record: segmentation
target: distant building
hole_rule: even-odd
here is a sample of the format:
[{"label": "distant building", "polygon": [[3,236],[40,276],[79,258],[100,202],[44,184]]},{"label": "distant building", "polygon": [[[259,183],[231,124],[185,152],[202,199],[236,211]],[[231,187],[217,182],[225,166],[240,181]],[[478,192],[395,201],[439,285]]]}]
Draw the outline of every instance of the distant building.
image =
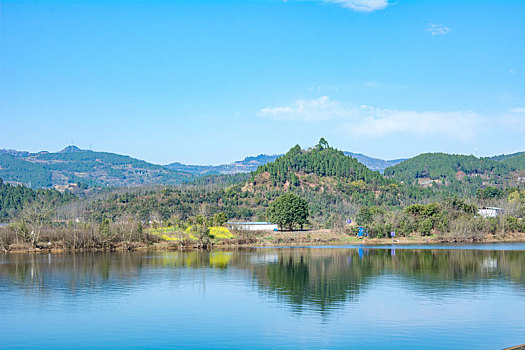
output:
[{"label": "distant building", "polygon": [[278,229],[278,225],[276,224],[271,223],[267,222],[227,222],[226,224],[228,228],[228,229],[235,230],[259,231],[267,231],[271,230],[272,231]]},{"label": "distant building", "polygon": [[478,210],[478,215],[482,216],[484,218],[489,218],[496,217],[502,215],[504,211],[502,208],[492,207],[485,207],[487,208],[482,208]]}]

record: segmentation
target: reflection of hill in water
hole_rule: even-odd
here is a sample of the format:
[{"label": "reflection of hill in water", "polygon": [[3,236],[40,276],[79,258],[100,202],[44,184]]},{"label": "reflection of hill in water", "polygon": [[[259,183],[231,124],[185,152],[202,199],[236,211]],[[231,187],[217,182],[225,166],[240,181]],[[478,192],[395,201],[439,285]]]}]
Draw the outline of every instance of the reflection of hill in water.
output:
[{"label": "reflection of hill in water", "polygon": [[360,290],[366,282],[367,278],[377,275],[368,259],[360,260],[358,255],[353,251],[336,249],[328,251],[323,249],[289,249],[277,251],[277,261],[265,264],[254,270],[254,275],[259,282],[263,290],[283,298],[300,309],[304,304],[322,311],[335,307],[354,297]]},{"label": "reflection of hill in water", "polygon": [[432,294],[440,294],[463,288],[475,288],[483,284],[488,284],[505,280],[510,280],[525,291],[525,252],[513,251],[440,250],[417,250],[365,249],[360,251],[355,249],[296,249],[277,249],[277,261],[262,265],[255,271],[254,275],[264,290],[278,296],[299,307],[305,305],[321,311],[335,307],[355,297],[374,278],[386,275],[395,275],[403,278],[407,286]]},{"label": "reflection of hill in water", "polygon": [[231,274],[240,274],[253,279],[261,292],[275,296],[300,310],[305,306],[315,310],[323,311],[335,308],[357,296],[370,281],[385,275],[399,276],[408,288],[414,288],[426,294],[442,294],[452,290],[477,287],[510,280],[513,286],[525,290],[525,251],[441,250],[398,250],[394,252],[389,249],[310,249],[300,248],[284,249],[257,249],[227,252],[167,252],[146,254],[142,253],[97,253],[50,255],[31,255],[13,254],[0,257],[0,285],[7,286],[11,289],[36,289],[46,293],[56,292],[73,293],[79,290],[87,291],[118,286],[117,290],[155,283],[168,278],[177,280],[183,278],[180,273],[189,269],[220,271]]}]

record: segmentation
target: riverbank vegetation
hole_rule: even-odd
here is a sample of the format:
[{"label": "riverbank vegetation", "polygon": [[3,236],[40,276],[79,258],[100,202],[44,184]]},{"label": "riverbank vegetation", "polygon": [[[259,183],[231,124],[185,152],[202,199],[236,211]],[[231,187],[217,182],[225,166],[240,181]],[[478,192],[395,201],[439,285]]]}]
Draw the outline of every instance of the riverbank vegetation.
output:
[{"label": "riverbank vegetation", "polygon": [[[395,232],[396,237],[406,237],[416,233],[422,236],[436,235],[444,241],[484,241],[488,236],[504,238],[508,234],[525,232],[525,221],[521,218],[525,207],[522,197],[524,197],[525,192],[516,190],[509,195],[509,200],[504,207],[508,209],[507,213],[493,217],[484,217],[478,214],[478,207],[464,199],[456,197],[446,197],[439,201],[426,204],[416,204],[400,209],[388,211],[381,207],[362,207],[356,218],[357,225],[367,228],[369,236],[380,238],[390,237],[391,233]],[[357,226],[353,226],[352,231],[357,234]]]}]

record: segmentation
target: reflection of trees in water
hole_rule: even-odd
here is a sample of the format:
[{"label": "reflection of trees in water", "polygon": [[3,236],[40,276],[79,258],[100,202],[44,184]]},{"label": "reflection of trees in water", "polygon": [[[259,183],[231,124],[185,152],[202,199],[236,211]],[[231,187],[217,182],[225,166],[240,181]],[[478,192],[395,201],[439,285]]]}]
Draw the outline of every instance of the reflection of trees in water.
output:
[{"label": "reflection of trees in water", "polygon": [[74,254],[19,254],[5,255],[0,258],[0,281],[7,277],[15,285],[22,288],[39,289],[44,292],[56,289],[74,291],[78,289],[92,288],[106,283],[110,283],[116,279],[121,285],[131,284],[138,279],[143,263],[141,255],[126,253],[76,253]]},{"label": "reflection of trees in water", "polygon": [[144,273],[144,269],[153,269],[164,268],[172,271],[176,268],[199,268],[210,267],[216,269],[226,269],[234,257],[234,252],[223,252],[219,251],[209,252],[189,251],[191,252],[166,252],[147,254],[149,253],[131,252],[55,254],[13,254],[0,256],[0,282],[5,279],[9,280],[8,286],[46,291],[56,289],[74,291],[78,289],[92,288],[104,285],[117,283],[122,287],[130,286],[145,282],[145,278],[165,278],[166,276],[151,276]]},{"label": "reflection of trees in water", "polygon": [[409,287],[414,287],[425,293],[441,294],[456,288],[475,288],[479,285],[512,281],[511,285],[525,291],[525,251],[441,250],[420,250],[398,249],[394,253],[389,249],[325,249],[278,249],[255,249],[238,251],[134,253],[95,253],[52,255],[37,255],[15,254],[0,256],[0,282],[11,288],[37,289],[43,292],[97,288],[107,285],[123,288],[147,283],[156,279],[165,279],[167,275],[147,273],[143,271],[163,269],[169,272],[169,276],[176,277],[181,268],[225,270],[232,268],[250,274],[262,291],[278,297],[300,310],[304,306],[323,311],[335,308],[353,298],[368,284],[369,280],[385,275],[401,276]]},{"label": "reflection of trees in water", "polygon": [[375,249],[365,250],[362,255],[357,250],[335,249],[283,249],[277,251],[277,261],[263,265],[256,269],[254,275],[264,290],[282,297],[291,304],[300,307],[307,305],[322,312],[352,299],[372,278],[388,274],[402,276],[408,285],[426,293],[442,294],[455,289],[475,288],[481,284],[487,284],[497,281],[512,281],[514,285],[525,291],[525,252],[513,251],[436,250],[405,250]]},{"label": "reflection of trees in water", "polygon": [[516,286],[525,287],[525,251],[498,251],[476,250],[397,250],[395,258],[391,259],[378,259],[384,263],[384,271],[403,275],[419,281],[423,287],[434,288],[438,291],[443,288],[454,288],[459,287],[464,288],[470,285],[504,279],[512,281]]},{"label": "reflection of trees in water", "polygon": [[346,250],[302,249],[279,250],[277,254],[277,261],[262,265],[253,272],[255,276],[264,290],[284,298],[291,304],[296,306],[300,309],[304,304],[323,311],[336,307],[355,296],[361,288],[365,279],[376,274],[367,260],[360,260],[354,252]]}]

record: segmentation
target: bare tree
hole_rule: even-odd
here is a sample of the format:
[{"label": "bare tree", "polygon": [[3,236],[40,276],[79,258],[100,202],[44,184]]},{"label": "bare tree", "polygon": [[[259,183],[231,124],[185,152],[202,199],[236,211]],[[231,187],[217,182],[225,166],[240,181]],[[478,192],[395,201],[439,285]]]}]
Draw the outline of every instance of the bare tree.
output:
[{"label": "bare tree", "polygon": [[139,224],[138,226],[138,221],[134,218],[130,216],[123,216],[116,221],[115,225],[117,229],[117,232],[123,242],[124,242],[129,246],[132,241],[133,241],[134,235],[138,230]]},{"label": "bare tree", "polygon": [[23,209],[19,216],[18,220],[15,221],[12,226],[18,239],[20,237],[23,241],[28,242],[34,247],[39,240],[42,229],[49,220],[52,213],[51,207],[51,203],[33,202],[30,205]]}]

